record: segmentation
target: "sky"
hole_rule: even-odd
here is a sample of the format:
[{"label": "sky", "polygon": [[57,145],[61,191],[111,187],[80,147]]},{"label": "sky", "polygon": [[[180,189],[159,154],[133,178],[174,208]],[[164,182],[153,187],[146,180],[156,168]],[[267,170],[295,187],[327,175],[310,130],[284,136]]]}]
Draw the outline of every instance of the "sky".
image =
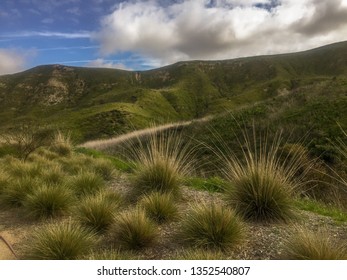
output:
[{"label": "sky", "polygon": [[301,51],[336,42],[347,40],[347,0],[171,0],[0,0],[0,75],[22,71],[38,65],[53,64],[62,64],[72,66],[115,68],[129,70],[145,70],[159,67],[180,61],[193,60],[216,60],[258,55],[274,54]]}]

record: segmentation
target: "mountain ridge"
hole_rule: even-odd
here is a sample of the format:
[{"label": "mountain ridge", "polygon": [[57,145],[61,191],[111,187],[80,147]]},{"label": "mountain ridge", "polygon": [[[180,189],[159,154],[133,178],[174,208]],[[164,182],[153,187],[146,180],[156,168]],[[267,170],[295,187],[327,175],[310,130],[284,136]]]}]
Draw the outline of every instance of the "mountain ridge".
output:
[{"label": "mountain ridge", "polygon": [[66,130],[72,130],[77,141],[114,136],[131,130],[143,128],[154,122],[161,124],[188,120],[235,109],[245,105],[250,105],[293,92],[312,89],[320,83],[329,84],[334,78],[336,86],[343,88],[347,70],[347,41],[345,41],[305,51],[286,54],[268,55],[213,61],[185,61],[155,69],[143,71],[131,71],[115,69],[74,67],[61,65],[43,65],[15,74],[0,76],[0,129],[5,130],[27,123],[51,124]]}]

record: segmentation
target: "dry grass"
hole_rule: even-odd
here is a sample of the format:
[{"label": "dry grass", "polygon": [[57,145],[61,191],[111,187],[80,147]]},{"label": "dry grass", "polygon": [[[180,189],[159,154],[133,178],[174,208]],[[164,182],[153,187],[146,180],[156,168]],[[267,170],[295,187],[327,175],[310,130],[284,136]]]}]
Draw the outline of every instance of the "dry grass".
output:
[{"label": "dry grass", "polygon": [[338,244],[331,236],[326,230],[319,230],[316,232],[312,232],[302,227],[299,227],[292,233],[292,237],[287,241],[285,249],[286,258],[290,259],[299,260],[347,260],[347,248],[346,244]]},{"label": "dry grass", "polygon": [[153,192],[170,193],[174,195],[178,195],[180,191],[180,179],[191,171],[193,167],[193,156],[194,152],[188,143],[183,143],[183,139],[175,132],[167,132],[169,133],[157,134],[152,134],[147,141],[143,142],[139,139],[135,146],[128,150],[128,158],[135,161],[136,165],[133,181],[133,185],[134,195],[137,196]]},{"label": "dry grass", "polygon": [[[231,184],[226,188],[225,193],[226,200],[235,208],[237,212],[247,219],[252,220],[271,222],[272,221],[287,221],[293,217],[293,209],[292,198],[295,192],[299,187],[299,181],[297,177],[299,169],[301,168],[302,154],[300,150],[295,150],[291,151],[289,156],[283,158],[279,152],[282,140],[281,134],[276,134],[271,144],[267,136],[259,135],[259,138],[254,131],[251,139],[245,132],[243,141],[239,141],[242,149],[242,156],[237,156],[231,152],[222,156],[225,162],[226,167],[224,171],[225,176]],[[302,177],[306,172],[301,172]]]},{"label": "dry grass", "polygon": [[180,232],[178,238],[187,244],[194,247],[208,249],[228,250],[234,248],[244,240],[245,227],[237,215],[233,211],[222,205],[212,204],[197,204],[192,206],[190,210],[183,219]]}]

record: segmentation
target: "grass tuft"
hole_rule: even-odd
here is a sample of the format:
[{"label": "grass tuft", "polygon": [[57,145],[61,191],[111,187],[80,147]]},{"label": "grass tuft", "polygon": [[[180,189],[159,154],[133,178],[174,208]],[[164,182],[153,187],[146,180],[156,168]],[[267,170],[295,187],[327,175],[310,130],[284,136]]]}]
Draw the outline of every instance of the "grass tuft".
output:
[{"label": "grass tuft", "polygon": [[308,230],[304,228],[297,228],[293,233],[291,238],[286,242],[285,248],[286,258],[290,259],[299,260],[347,260],[347,248],[345,244],[339,244],[331,238],[331,234],[326,231],[322,230],[313,233]]},{"label": "grass tuft", "polygon": [[164,194],[156,192],[145,196],[140,202],[140,204],[144,209],[147,214],[151,219],[160,224],[177,218],[178,213],[177,208],[175,204],[174,198],[169,194],[164,193]]},{"label": "grass tuft", "polygon": [[74,202],[74,196],[72,192],[68,188],[51,186],[43,185],[34,190],[32,193],[27,195],[23,203],[25,209],[27,214],[32,217],[39,219],[44,218],[51,218],[56,217],[62,215],[66,213],[70,210],[71,206]]},{"label": "grass tuft", "polygon": [[124,212],[119,215],[116,220],[114,224],[111,228],[111,234],[115,243],[119,244],[120,247],[133,250],[139,250],[143,248],[151,246],[154,243],[157,236],[157,229],[154,223],[146,216],[144,212],[138,209],[135,210]]},{"label": "grass tuft", "polygon": [[[249,136],[245,134],[244,139],[245,144],[242,148],[242,156],[237,156],[232,153],[224,157],[226,163],[226,167],[224,171],[226,177],[230,184],[225,190],[225,197],[228,203],[236,209],[237,213],[241,215],[246,219],[250,220],[270,222],[279,221],[289,221],[294,215],[293,199],[295,192],[299,185],[296,175],[301,167],[300,162],[301,155],[298,150],[291,152],[290,157],[282,158],[279,150],[282,139],[280,134],[276,134],[271,144],[267,136],[263,140],[261,135],[257,142],[255,132],[253,132],[253,140],[250,140]],[[302,170],[301,175],[305,174]]]},{"label": "grass tuft", "polygon": [[34,231],[30,239],[27,240],[24,251],[25,251],[24,255],[26,259],[43,260],[71,260],[80,258],[94,248],[98,240],[95,234],[78,224],[70,222],[47,224]]},{"label": "grass tuft", "polygon": [[69,134],[64,134],[60,131],[58,131],[55,135],[53,142],[51,146],[51,150],[61,156],[69,156],[72,154],[73,146],[71,140],[71,135]]},{"label": "grass tuft", "polygon": [[94,196],[88,196],[84,198],[76,208],[76,212],[75,216],[80,223],[98,232],[103,232],[109,228],[114,221],[117,209],[119,206],[119,200],[117,201],[112,199],[105,193],[100,193]]},{"label": "grass tuft", "polygon": [[70,177],[68,181],[67,182],[68,185],[78,196],[91,195],[95,194],[104,189],[105,185],[104,181],[100,176],[95,173],[88,171],[81,171],[81,172],[74,176]]},{"label": "grass tuft", "polygon": [[192,159],[193,151],[188,144],[184,144],[181,137],[175,133],[166,132],[166,133],[153,134],[145,141],[138,140],[139,143],[130,149],[129,157],[136,162],[136,168],[134,174],[133,186],[134,190],[134,195],[138,195],[147,194],[152,192],[171,193],[177,196],[180,192],[180,179],[192,169],[193,163]]},{"label": "grass tuft", "polygon": [[206,249],[213,249],[228,250],[239,244],[243,240],[244,234],[244,225],[235,213],[231,210],[222,205],[210,204],[198,204],[193,206],[187,214],[182,223],[179,237],[186,243],[194,247]]}]

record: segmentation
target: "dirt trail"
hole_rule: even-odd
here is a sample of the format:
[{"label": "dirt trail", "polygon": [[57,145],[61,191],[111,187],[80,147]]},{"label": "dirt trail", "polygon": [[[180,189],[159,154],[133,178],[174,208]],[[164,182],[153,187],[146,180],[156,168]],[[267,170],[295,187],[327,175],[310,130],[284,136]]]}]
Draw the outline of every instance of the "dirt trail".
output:
[{"label": "dirt trail", "polygon": [[174,128],[178,128],[187,126],[193,123],[199,123],[208,121],[212,119],[212,116],[208,116],[200,119],[193,119],[195,120],[167,124],[156,126],[134,131],[117,136],[109,139],[95,140],[89,141],[84,143],[79,146],[81,147],[90,148],[100,150],[104,150],[110,147],[110,146],[114,146],[133,139],[139,138],[153,134],[159,132]]}]

